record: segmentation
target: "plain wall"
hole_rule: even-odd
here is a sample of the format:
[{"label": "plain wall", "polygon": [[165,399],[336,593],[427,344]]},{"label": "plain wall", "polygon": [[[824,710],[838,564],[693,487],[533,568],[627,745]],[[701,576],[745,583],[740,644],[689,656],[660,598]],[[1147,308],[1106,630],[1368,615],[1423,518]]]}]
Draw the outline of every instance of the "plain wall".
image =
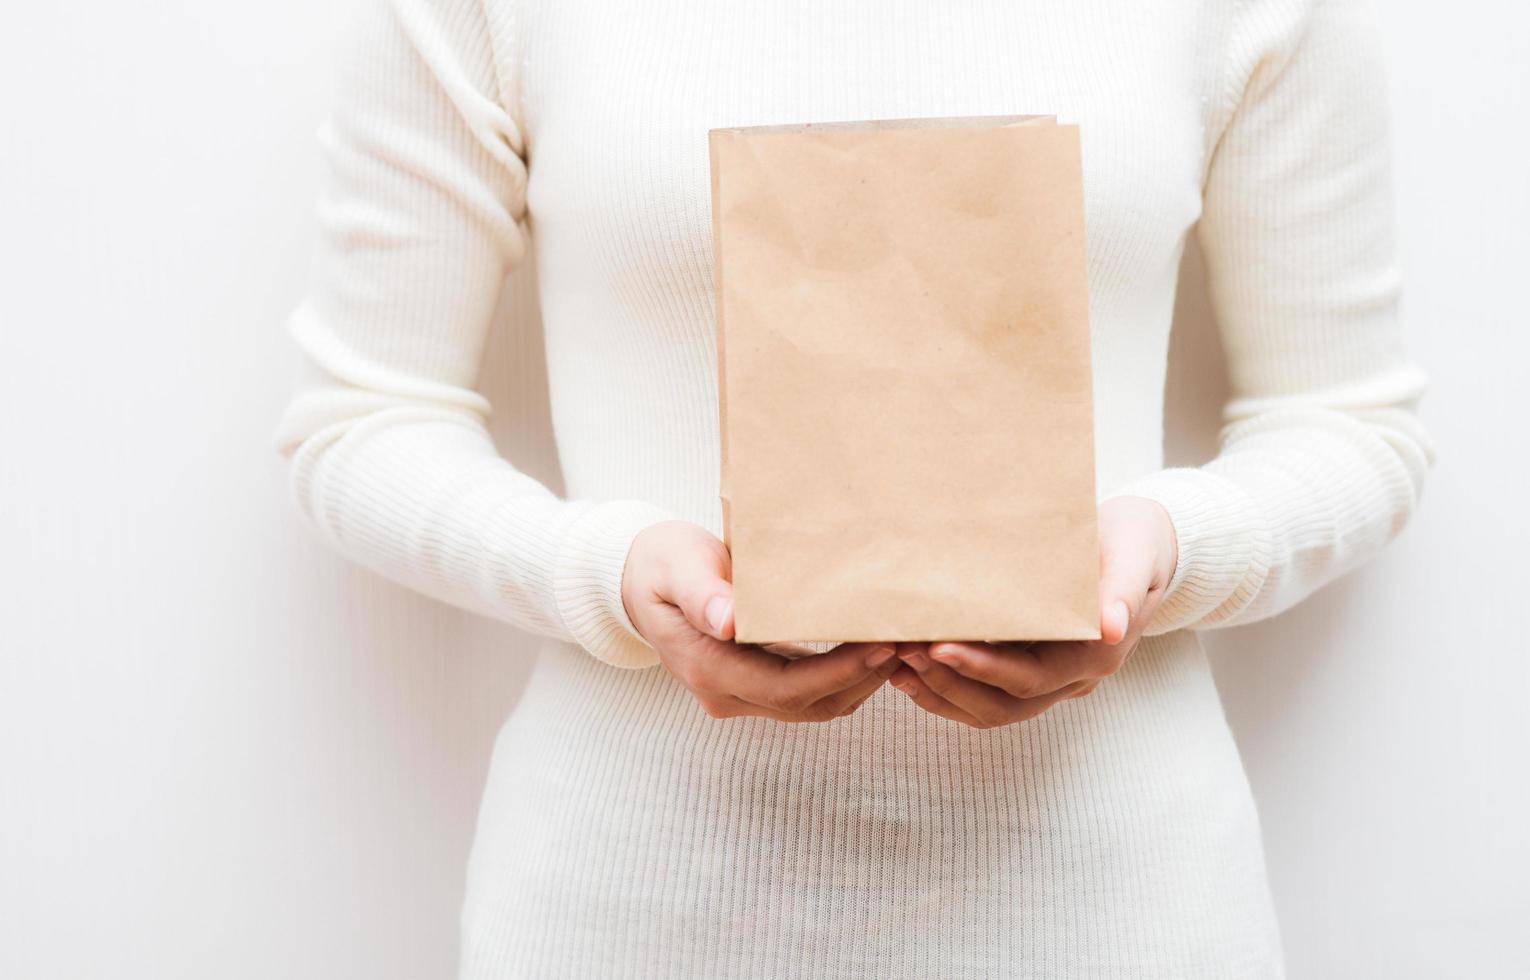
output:
[{"label": "plain wall", "polygon": [[[424,978],[451,974],[463,867],[492,738],[527,668],[527,643],[511,629],[412,595],[334,557],[301,529],[269,438],[296,362],[281,325],[305,284],[320,161],[313,136],[326,105],[339,12],[324,4],[95,3],[13,5],[0,36],[0,447],[0,977],[33,978]],[[1522,291],[1530,247],[1530,137],[1524,124],[1526,12],[1477,0],[1441,7],[1417,0],[1385,4],[1395,92],[1398,205],[1408,274],[1406,314],[1416,353],[1435,379],[1424,414],[1443,451],[1417,520],[1381,559],[1275,622],[1207,635],[1261,810],[1293,977],[1504,978],[1530,976],[1530,815],[1527,527],[1530,339]],[[506,307],[487,379],[505,452],[556,486],[532,295],[520,289]],[[1196,462],[1212,451],[1221,378],[1193,261],[1183,291],[1171,390],[1171,458]]]}]

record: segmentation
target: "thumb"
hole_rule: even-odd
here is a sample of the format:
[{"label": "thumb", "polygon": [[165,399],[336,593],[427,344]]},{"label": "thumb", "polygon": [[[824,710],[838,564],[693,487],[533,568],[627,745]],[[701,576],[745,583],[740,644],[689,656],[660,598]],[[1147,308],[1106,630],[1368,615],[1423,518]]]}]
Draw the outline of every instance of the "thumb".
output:
[{"label": "thumb", "polygon": [[1137,549],[1118,547],[1107,546],[1102,551],[1100,586],[1101,640],[1110,645],[1121,643],[1138,623],[1151,575],[1151,565]]},{"label": "thumb", "polygon": [[667,599],[680,609],[691,626],[705,634],[720,640],[730,640],[733,635],[734,601],[731,581],[731,564],[726,548],[713,537],[708,542],[696,544],[672,565]]},{"label": "thumb", "polygon": [[1119,643],[1126,637],[1134,618],[1129,603],[1123,599],[1102,599],[1101,640],[1111,646]]}]

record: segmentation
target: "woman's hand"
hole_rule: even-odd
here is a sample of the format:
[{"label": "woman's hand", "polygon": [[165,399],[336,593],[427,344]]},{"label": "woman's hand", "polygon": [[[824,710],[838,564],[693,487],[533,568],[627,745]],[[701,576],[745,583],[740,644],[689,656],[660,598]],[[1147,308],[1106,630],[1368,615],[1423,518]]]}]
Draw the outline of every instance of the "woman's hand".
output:
[{"label": "woman's hand", "polygon": [[1102,639],[1093,641],[996,644],[957,642],[899,644],[899,656],[905,665],[895,672],[891,682],[927,711],[979,728],[992,728],[1033,718],[1059,701],[1088,695],[1102,679],[1116,672],[1128,659],[1173,575],[1177,564],[1177,541],[1170,516],[1157,502],[1139,497],[1116,497],[1102,503],[1099,513],[1101,575],[1100,590]]},{"label": "woman's hand", "polygon": [[709,715],[719,718],[753,715],[794,722],[821,722],[852,713],[900,666],[891,643],[843,644],[824,654],[789,660],[757,646],[733,643],[733,605],[730,556],[723,542],[700,526],[684,521],[665,521],[643,529],[631,543],[623,576],[622,593],[627,614],[639,631],[657,651],[664,667],[689,689]]}]

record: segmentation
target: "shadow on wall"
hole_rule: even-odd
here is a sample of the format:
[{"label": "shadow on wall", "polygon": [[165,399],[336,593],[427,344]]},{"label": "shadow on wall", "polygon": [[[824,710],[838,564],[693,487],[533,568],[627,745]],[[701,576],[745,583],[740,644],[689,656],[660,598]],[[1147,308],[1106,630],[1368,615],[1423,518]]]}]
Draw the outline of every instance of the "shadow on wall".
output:
[{"label": "shadow on wall", "polygon": [[[1301,698],[1321,660],[1338,654],[1329,641],[1332,622],[1347,603],[1345,593],[1352,583],[1341,579],[1275,619],[1244,627],[1207,631],[1202,633],[1230,721],[1245,755],[1257,754],[1260,746],[1277,737],[1282,717],[1294,701]],[[1168,364],[1165,398],[1165,465],[1196,466],[1212,458],[1216,451],[1221,409],[1229,394],[1224,352],[1207,296],[1204,261],[1193,237],[1181,267]]]}]

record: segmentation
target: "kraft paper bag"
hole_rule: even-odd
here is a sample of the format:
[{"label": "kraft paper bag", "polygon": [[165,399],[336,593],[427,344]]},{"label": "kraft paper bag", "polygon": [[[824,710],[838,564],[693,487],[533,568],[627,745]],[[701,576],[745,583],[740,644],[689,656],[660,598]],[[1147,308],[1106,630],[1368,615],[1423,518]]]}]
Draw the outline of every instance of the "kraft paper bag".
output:
[{"label": "kraft paper bag", "polygon": [[737,641],[770,645],[862,641],[1098,639],[1098,562],[1084,209],[1079,131],[1050,117],[1010,116],[729,128],[710,130],[724,537],[732,556]]}]

